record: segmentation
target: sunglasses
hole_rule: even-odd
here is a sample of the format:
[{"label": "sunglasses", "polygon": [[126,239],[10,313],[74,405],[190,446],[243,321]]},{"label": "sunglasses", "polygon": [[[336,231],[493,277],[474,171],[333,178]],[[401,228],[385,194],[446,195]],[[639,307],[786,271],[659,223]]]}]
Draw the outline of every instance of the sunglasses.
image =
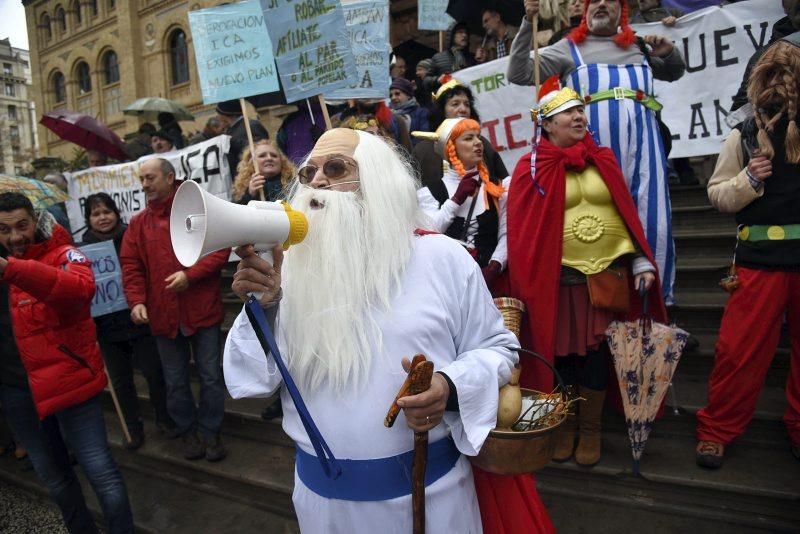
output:
[{"label": "sunglasses", "polygon": [[[335,180],[344,177],[348,171],[348,167],[358,168],[356,164],[350,161],[340,158],[330,158],[322,165],[322,172],[327,178]],[[310,183],[314,178],[320,168],[314,165],[307,165],[298,170],[298,177],[301,184],[306,185]]]}]

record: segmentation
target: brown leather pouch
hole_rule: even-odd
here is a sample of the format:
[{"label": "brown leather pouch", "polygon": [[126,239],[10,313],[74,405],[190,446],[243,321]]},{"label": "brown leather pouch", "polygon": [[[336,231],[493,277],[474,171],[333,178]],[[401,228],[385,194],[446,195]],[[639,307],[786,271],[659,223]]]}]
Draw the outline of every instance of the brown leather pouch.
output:
[{"label": "brown leather pouch", "polygon": [[595,307],[617,312],[628,312],[630,303],[628,281],[628,270],[624,267],[613,267],[605,270],[599,273],[587,276],[588,288],[591,304]]}]

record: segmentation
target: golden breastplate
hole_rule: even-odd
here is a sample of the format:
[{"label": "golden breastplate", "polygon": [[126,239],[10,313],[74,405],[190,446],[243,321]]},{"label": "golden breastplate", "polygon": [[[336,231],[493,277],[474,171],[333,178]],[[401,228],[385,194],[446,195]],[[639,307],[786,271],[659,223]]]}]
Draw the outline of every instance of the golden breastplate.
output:
[{"label": "golden breastplate", "polygon": [[589,166],[581,173],[567,172],[563,240],[562,264],[576,269],[587,275],[603,271],[617,258],[623,254],[635,252],[635,248],[626,226],[615,205],[608,189],[595,166]]}]

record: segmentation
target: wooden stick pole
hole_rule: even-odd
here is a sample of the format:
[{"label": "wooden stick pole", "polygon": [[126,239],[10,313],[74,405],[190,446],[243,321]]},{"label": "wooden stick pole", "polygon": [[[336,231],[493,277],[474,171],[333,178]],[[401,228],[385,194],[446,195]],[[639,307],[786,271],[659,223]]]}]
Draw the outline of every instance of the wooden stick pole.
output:
[{"label": "wooden stick pole", "polygon": [[444,49],[444,39],[445,41],[444,31],[439,31],[439,52],[442,52]]},{"label": "wooden stick pole", "polygon": [[332,127],[330,116],[322,94],[318,94],[318,98],[323,115],[325,122],[326,130],[331,129]]},{"label": "wooden stick pole", "polygon": [[108,368],[104,368],[108,381],[108,388],[111,395],[115,410],[119,419],[124,437],[127,443],[131,443],[132,439],[126,424],[117,396],[107,369]]},{"label": "wooden stick pole", "polygon": [[532,21],[532,26],[533,30],[532,35],[532,47],[534,51],[534,80],[536,89],[536,93],[538,96],[538,91],[541,83],[540,76],[540,62],[538,38],[538,15],[535,15]]},{"label": "wooden stick pole", "polygon": [[[244,98],[240,98],[239,100],[242,112],[242,119],[244,123],[248,140],[251,156],[251,158],[255,174],[260,174],[260,170],[256,158],[253,138],[246,106]],[[259,192],[260,196],[260,200],[265,201],[266,199],[263,186]],[[236,173],[237,169],[231,169],[232,174]]]}]

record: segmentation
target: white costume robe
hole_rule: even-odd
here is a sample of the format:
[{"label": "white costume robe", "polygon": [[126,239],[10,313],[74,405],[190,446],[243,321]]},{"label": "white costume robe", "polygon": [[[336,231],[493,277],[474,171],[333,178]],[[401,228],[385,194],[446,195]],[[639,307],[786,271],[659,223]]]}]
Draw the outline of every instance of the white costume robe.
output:
[{"label": "white costume robe", "polygon": [[[387,313],[374,313],[382,334],[382,349],[375,349],[367,384],[341,393],[324,386],[309,391],[296,380],[311,415],[336,458],[359,460],[390,457],[413,450],[413,432],[408,428],[402,411],[391,430],[382,423],[405,376],[400,359],[422,353],[451,379],[457,390],[459,412],[446,412],[442,423],[429,432],[430,444],[451,435],[459,452],[475,456],[495,423],[499,387],[507,382],[518,355],[508,348],[518,346],[518,340],[505,327],[482,278],[478,265],[457,242],[439,234],[415,237],[414,249],[403,277],[401,290]],[[386,501],[351,501],[323,498],[307,488],[295,473],[294,503],[302,531],[310,533],[409,533],[412,529],[411,494]],[[426,488],[426,527],[428,533],[480,533],[482,529],[470,464],[463,455],[449,472]],[[237,318],[227,338],[224,356],[224,372],[227,386],[233,398],[270,395],[283,382],[271,357],[266,358],[244,311]],[[302,450],[315,453],[286,388],[280,393],[284,411],[283,428]],[[278,315],[278,341],[283,351]]]}]

